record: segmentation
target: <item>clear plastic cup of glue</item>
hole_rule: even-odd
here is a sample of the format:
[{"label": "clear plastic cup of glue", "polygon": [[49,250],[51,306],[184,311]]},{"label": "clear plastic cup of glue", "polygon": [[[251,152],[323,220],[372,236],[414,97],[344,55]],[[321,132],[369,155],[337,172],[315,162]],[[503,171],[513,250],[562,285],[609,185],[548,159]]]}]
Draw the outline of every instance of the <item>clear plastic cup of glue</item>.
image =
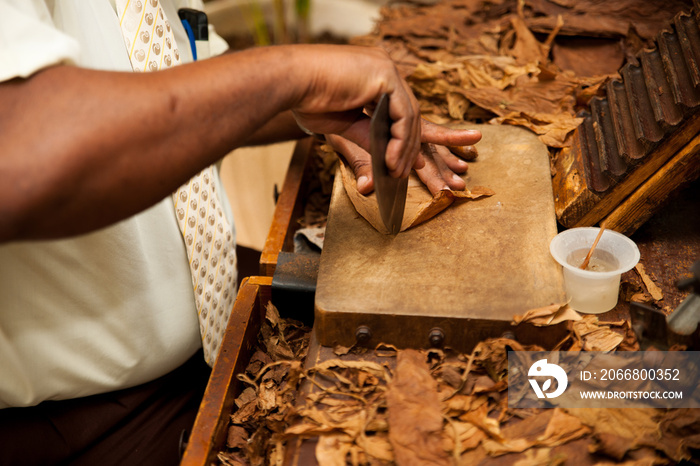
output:
[{"label": "clear plastic cup of glue", "polygon": [[617,232],[605,229],[591,257],[588,267],[584,270],[579,269],[601,229],[595,227],[570,228],[558,234],[550,243],[550,252],[554,259],[563,267],[564,283],[570,306],[577,311],[590,314],[599,314],[613,309],[617,305],[621,274],[630,270],[637,264],[640,258],[640,253],[635,243],[627,237]]}]

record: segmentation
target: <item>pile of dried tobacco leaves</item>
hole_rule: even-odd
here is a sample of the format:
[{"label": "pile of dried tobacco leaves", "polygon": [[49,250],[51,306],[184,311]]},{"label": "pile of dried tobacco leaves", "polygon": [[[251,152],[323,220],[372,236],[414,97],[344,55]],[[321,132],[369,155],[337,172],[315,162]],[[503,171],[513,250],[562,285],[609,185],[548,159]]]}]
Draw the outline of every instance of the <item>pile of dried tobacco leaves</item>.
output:
[{"label": "pile of dried tobacco leaves", "polygon": [[[471,354],[458,354],[445,350],[400,350],[384,345],[372,350],[336,348],[334,356],[307,367],[302,367],[309,341],[309,331],[296,322],[281,318],[270,304],[260,338],[260,347],[239,379],[249,385],[236,401],[237,410],[232,414],[227,449],[218,456],[223,465],[309,464],[299,458],[310,452],[320,465],[359,465],[560,464],[674,464],[683,460],[692,461],[700,450],[700,413],[691,409],[508,409],[507,351],[541,351],[537,346],[522,347],[518,342],[503,338],[480,342]],[[592,315],[573,323],[571,335],[559,345],[558,350],[614,350],[635,349],[635,342],[625,323],[601,323]]]},{"label": "pile of dried tobacco leaves", "polygon": [[418,97],[425,118],[442,123],[453,121],[485,122],[523,126],[535,132],[545,144],[554,150],[569,145],[571,134],[581,121],[577,113],[588,108],[590,100],[609,77],[616,77],[620,68],[643,48],[648,47],[659,32],[670,25],[674,15],[680,11],[691,12],[693,0],[669,0],[662,2],[643,0],[618,0],[614,2],[595,0],[443,0],[438,2],[413,0],[388,2],[373,34],[351,40],[356,44],[383,47],[397,64]]}]

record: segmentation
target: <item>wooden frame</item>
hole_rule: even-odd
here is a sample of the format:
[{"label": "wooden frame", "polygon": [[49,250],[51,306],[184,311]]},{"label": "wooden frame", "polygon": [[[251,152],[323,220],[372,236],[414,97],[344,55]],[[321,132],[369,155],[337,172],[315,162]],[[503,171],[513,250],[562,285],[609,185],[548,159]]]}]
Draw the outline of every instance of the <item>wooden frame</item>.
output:
[{"label": "wooden frame", "polygon": [[298,227],[294,222],[303,214],[303,197],[302,188],[307,184],[308,166],[313,145],[314,138],[306,138],[297,143],[276,205],[272,222],[260,259],[260,275],[272,277],[275,270],[278,256],[281,251],[293,251],[293,237]]},{"label": "wooden frame", "polygon": [[265,307],[270,300],[272,277],[248,277],[242,282],[229,320],[220,351],[213,369],[180,465],[193,466],[207,466],[217,461],[217,454],[224,448],[228,430],[229,419],[235,399],[241,392],[242,384],[235,378],[235,374],[243,372],[254,350],[258,333],[265,314]]}]

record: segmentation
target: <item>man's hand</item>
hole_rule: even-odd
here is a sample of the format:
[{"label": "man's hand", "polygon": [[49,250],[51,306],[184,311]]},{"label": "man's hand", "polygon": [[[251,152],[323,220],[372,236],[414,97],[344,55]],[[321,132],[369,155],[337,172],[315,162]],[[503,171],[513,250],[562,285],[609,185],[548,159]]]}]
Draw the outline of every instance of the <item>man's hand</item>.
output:
[{"label": "man's hand", "polygon": [[[421,143],[421,154],[425,162],[421,168],[416,169],[417,174],[433,195],[444,189],[463,190],[466,186],[464,180],[458,175],[466,173],[468,166],[466,162],[454,154],[448,147],[471,146],[481,140],[481,133],[476,130],[454,130],[422,120]],[[355,173],[358,191],[363,194],[369,194],[374,188],[368,138],[360,141],[361,146],[337,135],[327,135],[326,139],[336,151],[343,155]]]},{"label": "man's hand", "polygon": [[[407,177],[412,168],[419,169],[424,165],[420,150],[421,121],[418,103],[408,85],[401,76],[386,52],[378,48],[343,46],[323,46],[315,45],[306,47],[300,46],[292,50],[306,63],[301,71],[309,82],[308,91],[301,96],[292,110],[299,125],[315,133],[338,135],[363,147],[368,144],[369,124],[371,111],[383,93],[388,93],[390,97],[389,113],[392,120],[391,135],[386,154],[386,164],[392,176]],[[305,53],[314,54],[312,58]]]}]

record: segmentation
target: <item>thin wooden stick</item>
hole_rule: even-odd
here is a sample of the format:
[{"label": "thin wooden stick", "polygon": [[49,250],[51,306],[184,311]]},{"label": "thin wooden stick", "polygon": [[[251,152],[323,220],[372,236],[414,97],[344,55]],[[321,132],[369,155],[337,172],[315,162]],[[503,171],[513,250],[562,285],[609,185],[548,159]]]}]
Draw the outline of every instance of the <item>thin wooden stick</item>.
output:
[{"label": "thin wooden stick", "polygon": [[599,232],[596,237],[591,248],[580,266],[580,269],[586,269],[588,265],[592,255],[605,229],[605,225],[601,225]]}]

